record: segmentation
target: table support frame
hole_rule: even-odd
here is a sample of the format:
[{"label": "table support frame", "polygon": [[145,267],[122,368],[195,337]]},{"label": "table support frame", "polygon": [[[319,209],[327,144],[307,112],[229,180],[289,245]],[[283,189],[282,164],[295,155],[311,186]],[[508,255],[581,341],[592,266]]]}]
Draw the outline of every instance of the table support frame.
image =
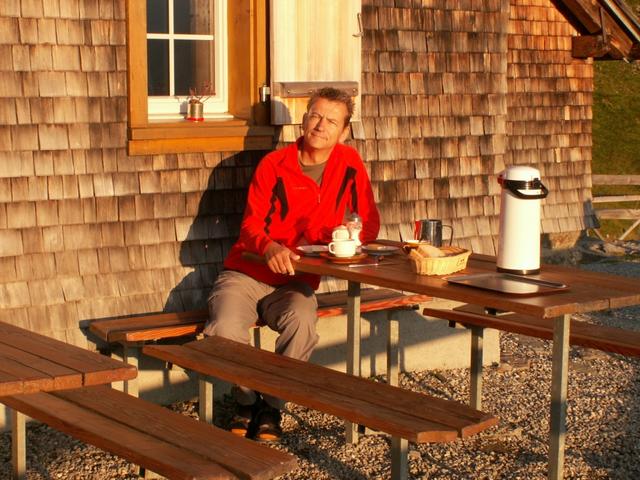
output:
[{"label": "table support frame", "polygon": [[[347,292],[347,364],[346,369],[349,374],[360,376],[361,372],[360,357],[360,345],[361,331],[360,316],[361,310],[360,306],[361,302],[361,286],[359,282],[353,282],[349,281]],[[345,420],[345,426],[346,442],[353,444],[358,443],[358,425]]]},{"label": "table support frame", "polygon": [[[121,354],[116,351],[111,352],[111,358],[118,360],[135,367],[137,370],[139,367],[142,346],[131,344],[122,345]],[[112,383],[112,387],[135,397],[139,397],[139,390],[137,378],[129,380],[125,380]]]},{"label": "table support frame", "polygon": [[569,352],[569,340],[571,315],[565,314],[554,319],[553,350],[551,397],[549,462],[548,479],[558,480],[563,478],[566,429],[567,395]]},{"label": "table support frame", "polygon": [[483,346],[484,328],[479,326],[471,326],[471,360],[470,364],[471,368],[470,383],[470,406],[481,411],[482,399],[483,377],[483,365],[484,357]]},{"label": "table support frame", "polygon": [[[388,327],[389,329],[387,341],[387,383],[394,386],[399,386],[399,375],[400,371],[399,358],[399,322],[397,318],[394,318],[394,311],[388,312]],[[391,480],[406,480],[408,477],[408,440],[398,437],[392,437],[391,442]]]},{"label": "table support frame", "polygon": [[23,414],[13,409],[11,409],[12,455],[12,470],[13,480],[26,480],[26,416]]},{"label": "table support frame", "polygon": [[198,374],[199,398],[199,419],[213,426],[215,418],[215,413],[214,388],[213,379],[207,376],[208,375]]}]

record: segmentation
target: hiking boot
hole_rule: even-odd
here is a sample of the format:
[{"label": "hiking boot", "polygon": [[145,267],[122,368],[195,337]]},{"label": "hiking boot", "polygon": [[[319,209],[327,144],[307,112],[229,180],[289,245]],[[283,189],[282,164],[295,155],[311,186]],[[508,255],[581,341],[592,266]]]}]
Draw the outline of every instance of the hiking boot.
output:
[{"label": "hiking boot", "polygon": [[274,442],[279,440],[282,435],[282,430],[280,425],[281,419],[281,414],[279,409],[270,406],[263,401],[262,405],[255,418],[255,440],[262,442]]},{"label": "hiking boot", "polygon": [[257,400],[253,405],[243,405],[236,403],[235,412],[229,424],[229,431],[235,435],[243,437],[247,437],[252,419],[257,408],[258,402]]}]

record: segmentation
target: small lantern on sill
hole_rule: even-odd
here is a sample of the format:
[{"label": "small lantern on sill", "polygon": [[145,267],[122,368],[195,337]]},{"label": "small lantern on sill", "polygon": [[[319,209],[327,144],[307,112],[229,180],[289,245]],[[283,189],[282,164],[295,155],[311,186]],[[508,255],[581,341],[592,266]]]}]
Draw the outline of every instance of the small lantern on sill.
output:
[{"label": "small lantern on sill", "polygon": [[189,96],[187,108],[186,120],[195,122],[204,121],[204,115],[203,111],[204,107],[204,102],[210,98],[215,93],[212,88],[210,83],[205,83],[199,88],[189,88]]},{"label": "small lantern on sill", "polygon": [[190,99],[188,103],[187,110],[187,114],[186,119],[190,121],[204,121],[203,110],[204,106],[202,102],[196,99]]}]

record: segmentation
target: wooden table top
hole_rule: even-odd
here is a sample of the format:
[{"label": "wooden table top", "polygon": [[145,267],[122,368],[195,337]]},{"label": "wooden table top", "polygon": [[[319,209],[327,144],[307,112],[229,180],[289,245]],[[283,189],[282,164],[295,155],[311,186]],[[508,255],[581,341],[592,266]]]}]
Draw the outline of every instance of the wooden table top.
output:
[{"label": "wooden table top", "polygon": [[[564,291],[544,295],[524,296],[494,292],[482,289],[448,283],[443,276],[418,275],[412,271],[407,256],[401,253],[383,259],[378,265],[361,265],[355,268],[347,265],[334,264],[321,257],[302,257],[294,263],[297,271],[335,277],[346,280],[411,292],[493,308],[545,318],[552,318],[560,315],[602,310],[640,304],[640,282],[636,279],[582,270],[577,268],[553,265],[542,265],[540,275],[543,279],[566,284],[569,288]],[[485,255],[473,254],[470,258],[466,269],[451,275],[457,275],[492,272],[496,271],[495,257]]]},{"label": "wooden table top", "polygon": [[6,323],[0,321],[0,396],[75,388],[108,383],[135,378],[137,374],[137,368],[116,360]]}]

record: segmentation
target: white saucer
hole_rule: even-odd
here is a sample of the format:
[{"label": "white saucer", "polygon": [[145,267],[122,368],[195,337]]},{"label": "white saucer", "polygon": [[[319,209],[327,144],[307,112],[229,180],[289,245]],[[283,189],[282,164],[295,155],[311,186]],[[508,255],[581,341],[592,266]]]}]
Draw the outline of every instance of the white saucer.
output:
[{"label": "white saucer", "polygon": [[297,247],[296,246],[296,251],[301,254],[307,256],[318,256],[322,253],[328,252],[328,245],[302,245]]},{"label": "white saucer", "polygon": [[362,246],[362,251],[367,253],[371,255],[391,255],[399,252],[400,248],[396,246],[379,244],[375,243],[370,244]]}]

